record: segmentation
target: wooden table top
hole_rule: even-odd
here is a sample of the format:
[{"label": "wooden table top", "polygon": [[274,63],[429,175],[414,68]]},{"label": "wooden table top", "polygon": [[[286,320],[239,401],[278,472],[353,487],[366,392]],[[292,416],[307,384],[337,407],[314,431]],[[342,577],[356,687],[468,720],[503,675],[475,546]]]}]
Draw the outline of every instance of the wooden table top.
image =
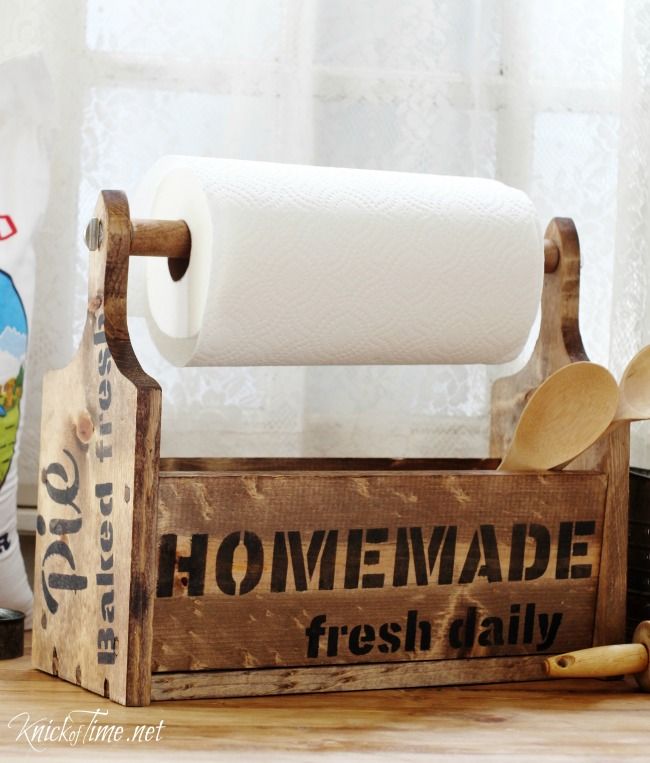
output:
[{"label": "wooden table top", "polygon": [[[101,759],[150,760],[283,761],[387,761],[486,760],[618,761],[650,761],[650,695],[637,692],[632,681],[546,681],[537,683],[345,693],[227,700],[160,702],[145,708],[124,708],[77,687],[31,669],[29,655],[16,660],[0,661],[0,760],[39,759],[67,761]],[[73,717],[63,731],[64,740],[32,742],[41,752],[32,751],[28,737],[36,741],[38,722],[56,736],[68,713]],[[99,731],[117,734],[118,725],[124,728],[120,741],[94,740],[88,736]],[[128,740],[139,724],[142,741]],[[97,710],[108,715],[98,715],[93,726],[90,713]]]}]

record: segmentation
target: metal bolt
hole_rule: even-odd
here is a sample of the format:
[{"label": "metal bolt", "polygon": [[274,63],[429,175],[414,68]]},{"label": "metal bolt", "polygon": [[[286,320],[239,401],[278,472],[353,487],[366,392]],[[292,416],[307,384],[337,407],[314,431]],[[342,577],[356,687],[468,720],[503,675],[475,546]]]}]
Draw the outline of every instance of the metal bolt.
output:
[{"label": "metal bolt", "polygon": [[87,246],[91,252],[99,249],[101,245],[103,236],[103,228],[101,220],[97,218],[91,218],[86,229],[84,238]]}]

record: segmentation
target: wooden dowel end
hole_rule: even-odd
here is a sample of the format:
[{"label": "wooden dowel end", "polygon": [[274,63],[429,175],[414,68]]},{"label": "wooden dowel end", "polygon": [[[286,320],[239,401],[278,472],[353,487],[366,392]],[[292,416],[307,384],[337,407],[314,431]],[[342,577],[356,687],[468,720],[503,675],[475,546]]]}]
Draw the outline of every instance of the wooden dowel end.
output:
[{"label": "wooden dowel end", "polygon": [[149,220],[135,219],[131,221],[132,230],[130,255],[165,257],[175,259],[188,259],[191,251],[191,236],[188,226],[184,220],[169,221],[165,220]]},{"label": "wooden dowel end", "polygon": [[559,265],[560,253],[558,246],[554,242],[546,238],[544,240],[544,256],[545,260],[544,271],[546,273],[552,273],[556,271]]}]

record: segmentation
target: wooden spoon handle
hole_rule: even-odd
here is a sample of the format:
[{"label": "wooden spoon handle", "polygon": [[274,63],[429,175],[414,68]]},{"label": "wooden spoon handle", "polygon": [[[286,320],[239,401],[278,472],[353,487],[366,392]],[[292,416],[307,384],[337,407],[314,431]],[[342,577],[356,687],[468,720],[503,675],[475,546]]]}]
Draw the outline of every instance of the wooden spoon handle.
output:
[{"label": "wooden spoon handle", "polygon": [[627,644],[597,647],[572,652],[547,658],[544,665],[546,674],[551,677],[578,678],[599,678],[640,673],[647,669],[649,660],[648,650],[642,643]]}]

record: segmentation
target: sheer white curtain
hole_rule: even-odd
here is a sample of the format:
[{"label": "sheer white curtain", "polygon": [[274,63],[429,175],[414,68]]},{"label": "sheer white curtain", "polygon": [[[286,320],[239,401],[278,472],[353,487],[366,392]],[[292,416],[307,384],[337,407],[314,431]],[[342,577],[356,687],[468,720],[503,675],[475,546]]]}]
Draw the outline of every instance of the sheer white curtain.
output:
[{"label": "sheer white curtain", "polygon": [[[80,234],[100,188],[121,188],[132,194],[143,171],[161,154],[179,153],[499,178],[530,193],[544,224],[553,214],[575,218],[583,245],[582,329],[589,355],[619,373],[632,353],[649,340],[650,214],[649,197],[650,3],[645,0],[339,0],[58,0],[0,0],[0,58],[41,49],[51,73],[58,102],[58,135],[52,159],[54,193],[38,241],[37,305],[27,377],[31,392],[21,464],[22,482],[34,483],[38,446],[38,389],[43,370],[67,362],[78,339],[85,311],[86,254]],[[140,319],[131,326],[141,363],[161,382],[164,392],[163,451],[168,454],[219,455],[483,455],[487,448],[490,381],[511,368],[457,367],[359,367],[185,370],[170,369],[154,353]],[[634,461],[650,466],[645,424],[635,428]]]}]

